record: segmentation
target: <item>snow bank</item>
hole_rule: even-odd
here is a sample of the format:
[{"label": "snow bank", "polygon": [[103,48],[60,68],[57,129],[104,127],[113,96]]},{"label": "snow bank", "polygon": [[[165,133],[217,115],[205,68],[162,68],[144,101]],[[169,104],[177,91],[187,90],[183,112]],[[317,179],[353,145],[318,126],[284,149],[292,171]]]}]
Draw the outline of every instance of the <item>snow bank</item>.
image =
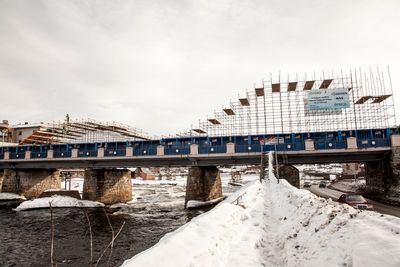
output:
[{"label": "snow bank", "polygon": [[19,194],[9,193],[0,193],[0,201],[17,200],[25,200],[27,199],[23,196],[17,195]]},{"label": "snow bank", "polygon": [[278,183],[272,172],[272,166],[270,166],[269,180],[263,183],[255,181],[230,196],[210,211],[197,217],[174,232],[165,236],[153,247],[124,262],[123,266],[190,266],[194,267],[219,266],[324,266],[400,266],[400,219],[392,216],[384,216],[374,212],[356,210],[348,206],[320,198],[305,190],[298,190],[282,180]]},{"label": "snow bank", "polygon": [[52,197],[37,198],[33,200],[25,201],[18,206],[15,210],[18,211],[33,209],[42,208],[49,208],[49,204],[51,201],[51,206],[59,208],[60,207],[82,207],[86,208],[97,207],[104,207],[104,204],[99,202],[84,200],[78,200],[78,199],[66,196],[53,195]]},{"label": "snow bank", "polygon": [[[144,266],[148,267],[169,266],[179,267],[180,266],[223,266],[229,249],[228,243],[240,232],[243,222],[249,218],[247,211],[244,207],[251,204],[255,199],[260,188],[260,184],[253,182],[230,196],[210,211],[195,218],[189,223],[181,227],[172,233],[166,235],[153,247],[124,262],[123,266]],[[243,193],[240,202],[243,207],[232,203]]]},{"label": "snow bank", "polygon": [[[279,200],[266,204],[270,206],[270,231],[265,231],[261,241],[265,243],[272,238],[270,234],[274,234],[272,246],[280,249],[277,257],[282,265],[289,266],[400,266],[400,218],[389,216],[382,217],[379,213],[355,210],[349,206],[320,198],[304,190],[295,190],[284,180],[278,185],[271,182],[271,198]],[[264,250],[261,255],[265,256],[270,254],[269,250]]]}]

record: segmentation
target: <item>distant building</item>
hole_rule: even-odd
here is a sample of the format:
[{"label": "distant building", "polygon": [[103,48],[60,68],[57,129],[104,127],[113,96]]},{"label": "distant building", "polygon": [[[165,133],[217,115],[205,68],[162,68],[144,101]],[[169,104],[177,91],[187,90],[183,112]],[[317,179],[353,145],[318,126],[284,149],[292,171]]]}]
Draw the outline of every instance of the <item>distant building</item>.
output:
[{"label": "distant building", "polygon": [[150,169],[146,168],[143,168],[137,167],[134,173],[134,178],[141,178],[143,180],[153,180],[155,179],[155,175]]},{"label": "distant building", "polygon": [[12,142],[12,133],[9,128],[10,127],[8,121],[9,120],[4,120],[0,121],[0,145],[7,145]]},{"label": "distant building", "polygon": [[39,131],[41,128],[45,126],[43,123],[38,123],[30,124],[26,122],[23,124],[12,125],[9,129],[11,133],[12,139],[11,141],[15,143],[20,143],[24,141],[30,137],[35,131]]},{"label": "distant building", "polygon": [[342,166],[342,173],[341,178],[344,179],[356,178],[357,177],[364,176],[365,172],[364,165],[359,163],[343,163]]}]

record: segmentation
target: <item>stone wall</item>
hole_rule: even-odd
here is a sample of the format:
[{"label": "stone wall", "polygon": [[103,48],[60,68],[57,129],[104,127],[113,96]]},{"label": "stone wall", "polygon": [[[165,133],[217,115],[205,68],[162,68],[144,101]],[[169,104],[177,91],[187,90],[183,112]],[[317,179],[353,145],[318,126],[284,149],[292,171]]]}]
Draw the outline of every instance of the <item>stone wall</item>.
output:
[{"label": "stone wall", "polygon": [[4,169],[2,183],[1,192],[14,193],[18,194],[20,193],[19,186],[19,180],[17,174],[15,170],[8,169]]},{"label": "stone wall", "polygon": [[[97,181],[99,173],[99,170],[87,169],[88,170],[84,170],[84,181],[83,188],[82,199],[96,201],[97,199]],[[103,171],[102,174],[104,173]]]},{"label": "stone wall", "polygon": [[285,164],[281,164],[283,165],[279,165],[278,170],[279,179],[284,179],[288,181],[291,185],[295,187],[300,188],[300,180],[299,173],[298,169],[291,165]]},{"label": "stone wall", "polygon": [[0,192],[2,192],[2,188],[3,178],[4,170],[1,170],[0,168]]},{"label": "stone wall", "polygon": [[39,197],[43,192],[49,189],[61,189],[61,179],[58,171],[51,169],[47,170],[43,169],[25,170],[17,170],[5,169],[4,172],[1,187],[1,192],[6,192],[20,194],[24,195],[28,199]]},{"label": "stone wall", "polygon": [[393,178],[391,169],[390,164],[388,159],[380,161],[368,162],[365,163],[366,183],[367,190],[371,191],[372,190],[384,191],[390,188],[393,183]]},{"label": "stone wall", "polygon": [[393,185],[396,186],[400,186],[400,147],[392,147],[391,164],[393,179]]},{"label": "stone wall", "polygon": [[185,204],[185,208],[188,200],[208,201],[222,197],[222,187],[221,182],[220,173],[217,167],[213,166],[207,166],[203,167],[193,167],[189,168],[189,173],[187,179],[186,191]]},{"label": "stone wall", "polygon": [[102,202],[106,204],[112,204],[122,202],[127,202],[132,200],[132,196],[131,173],[129,170],[105,169],[86,169],[84,175],[83,199],[98,201]]}]

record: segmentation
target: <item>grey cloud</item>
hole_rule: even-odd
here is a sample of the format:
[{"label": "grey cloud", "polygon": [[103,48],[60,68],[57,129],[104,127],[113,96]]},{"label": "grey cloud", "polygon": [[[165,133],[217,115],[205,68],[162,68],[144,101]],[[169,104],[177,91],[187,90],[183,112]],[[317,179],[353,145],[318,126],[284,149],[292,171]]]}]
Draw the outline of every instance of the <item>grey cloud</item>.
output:
[{"label": "grey cloud", "polygon": [[25,121],[49,121],[62,119],[65,113],[69,113],[74,117],[92,117],[98,120],[116,120],[136,126],[155,134],[173,133],[186,129],[236,97],[273,72],[300,73],[372,65],[391,66],[394,85],[398,97],[400,63],[398,63],[400,38],[396,33],[400,20],[396,12],[400,6],[399,1],[316,1],[243,1],[235,0],[213,1],[63,1],[43,1],[1,0],[0,6],[0,98],[2,105],[0,117],[16,122]]}]

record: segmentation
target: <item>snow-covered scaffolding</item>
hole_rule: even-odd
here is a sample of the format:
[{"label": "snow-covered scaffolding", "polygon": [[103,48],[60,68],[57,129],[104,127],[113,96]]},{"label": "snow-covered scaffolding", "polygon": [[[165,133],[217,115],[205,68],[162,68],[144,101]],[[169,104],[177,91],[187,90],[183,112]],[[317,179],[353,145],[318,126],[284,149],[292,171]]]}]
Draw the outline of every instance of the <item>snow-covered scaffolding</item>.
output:
[{"label": "snow-covered scaffolding", "polygon": [[61,122],[54,122],[41,125],[39,129],[35,130],[32,134],[22,141],[22,144],[27,144],[64,143],[95,142],[103,142],[143,140],[151,139],[151,136],[137,128],[115,122],[101,122],[91,119],[83,119],[71,120],[67,117],[65,121]]},{"label": "snow-covered scaffolding", "polygon": [[[300,80],[297,74],[294,79],[289,76],[282,78],[280,73],[276,79],[271,75],[270,80],[263,80],[259,86],[255,85],[252,90],[247,90],[244,96],[239,96],[237,101],[232,101],[204,121],[199,121],[198,127],[192,127],[190,135],[206,135],[210,136],[229,135],[274,134],[302,132],[317,132],[343,130],[374,129],[391,127],[396,125],[392,85],[389,69],[383,71],[378,68],[374,71],[370,68],[367,72],[360,69],[353,69],[345,73],[323,73],[319,76],[315,75],[306,75]],[[330,102],[333,98],[343,98],[335,103]]]}]

